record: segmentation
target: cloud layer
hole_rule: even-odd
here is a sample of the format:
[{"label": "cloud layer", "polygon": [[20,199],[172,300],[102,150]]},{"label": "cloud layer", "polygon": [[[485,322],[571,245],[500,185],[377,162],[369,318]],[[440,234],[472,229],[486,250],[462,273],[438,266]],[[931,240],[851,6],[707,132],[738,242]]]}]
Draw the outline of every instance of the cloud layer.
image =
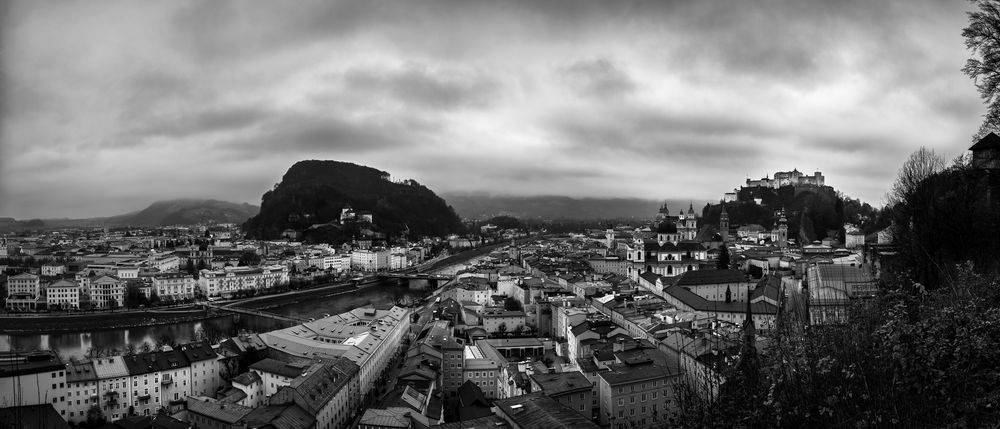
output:
[{"label": "cloud layer", "polygon": [[952,157],[968,147],[983,110],[972,83],[959,72],[967,55],[959,32],[966,25],[965,4],[932,1],[818,1],[768,0],[743,2],[593,1],[250,2],[234,0],[139,3],[121,0],[41,2],[23,0],[5,3],[2,26],[2,107],[0,121],[0,217],[71,217],[108,215],[141,208],[153,200],[178,197],[208,197],[254,204],[294,161],[307,158],[334,159],[365,164],[416,180],[442,192],[714,200],[746,179],[793,168],[824,171],[829,185],[878,205],[904,158],[922,144]]}]

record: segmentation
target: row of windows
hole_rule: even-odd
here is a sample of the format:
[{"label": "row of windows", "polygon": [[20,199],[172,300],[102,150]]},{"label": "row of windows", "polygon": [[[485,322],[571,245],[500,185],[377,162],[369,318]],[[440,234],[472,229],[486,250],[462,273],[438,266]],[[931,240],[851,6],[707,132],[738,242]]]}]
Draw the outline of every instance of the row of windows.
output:
[{"label": "row of windows", "polygon": [[[628,415],[633,416],[637,413],[635,408],[628,409]],[[647,406],[641,406],[640,409],[640,414],[647,414]],[[625,413],[625,410],[618,410],[618,418],[624,417]],[[655,406],[649,406],[648,410],[650,413],[654,412],[656,408]],[[665,411],[668,407],[667,404],[663,404],[663,408]]]},{"label": "row of windows", "polygon": [[[658,392],[654,390],[651,394],[651,400],[656,400],[658,397]],[[640,402],[644,402],[647,401],[647,394],[644,393],[640,395]],[[629,403],[636,403],[636,396],[632,394],[629,398]],[[624,405],[624,398],[619,398],[618,403],[619,407],[620,406]],[[667,391],[664,391],[664,396],[667,397]],[[582,393],[581,396],[582,399]]]},{"label": "row of windows", "polygon": [[[659,380],[653,380],[649,385],[653,388],[657,387]],[[645,390],[647,387],[647,383],[643,382],[640,386],[640,390]],[[630,390],[630,392],[635,392],[636,388],[636,385],[632,384],[634,385],[629,386]],[[623,386],[619,386],[618,389],[618,393],[623,393]],[[664,386],[666,384],[665,380],[664,382]]]}]

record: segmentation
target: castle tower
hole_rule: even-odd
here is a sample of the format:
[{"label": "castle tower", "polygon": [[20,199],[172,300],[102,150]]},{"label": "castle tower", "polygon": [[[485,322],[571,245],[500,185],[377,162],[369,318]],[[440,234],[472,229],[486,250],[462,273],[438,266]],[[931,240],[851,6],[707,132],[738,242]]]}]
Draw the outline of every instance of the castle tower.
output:
[{"label": "castle tower", "polygon": [[720,216],[720,232],[723,242],[729,242],[729,218],[725,203],[722,203],[722,210]]},{"label": "castle tower", "polygon": [[788,230],[787,221],[784,210],[783,208],[780,213],[778,228],[778,244],[780,248],[788,248]]}]

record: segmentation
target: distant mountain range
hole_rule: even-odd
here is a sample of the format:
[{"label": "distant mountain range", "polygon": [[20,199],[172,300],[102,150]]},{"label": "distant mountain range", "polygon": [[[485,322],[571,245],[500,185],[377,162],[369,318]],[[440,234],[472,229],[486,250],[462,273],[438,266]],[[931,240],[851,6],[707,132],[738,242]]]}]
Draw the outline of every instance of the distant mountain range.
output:
[{"label": "distant mountain range", "polygon": [[[523,219],[535,218],[558,219],[607,219],[630,218],[648,219],[654,217],[658,212],[664,201],[633,198],[574,198],[562,196],[501,196],[482,194],[446,194],[442,195],[461,217],[471,219],[486,219],[499,215],[507,215]],[[667,206],[671,213],[676,213],[680,210],[687,211],[692,201],[686,200],[666,200]],[[706,201],[693,201],[695,213],[700,214]]]},{"label": "distant mountain range", "polygon": [[211,199],[178,199],[154,202],[143,210],[115,216],[79,219],[50,219],[16,220],[8,218],[0,219],[0,230],[12,230],[30,228],[63,227],[128,226],[148,226],[189,225],[199,223],[242,223],[259,212],[259,207],[245,203],[241,204]]}]

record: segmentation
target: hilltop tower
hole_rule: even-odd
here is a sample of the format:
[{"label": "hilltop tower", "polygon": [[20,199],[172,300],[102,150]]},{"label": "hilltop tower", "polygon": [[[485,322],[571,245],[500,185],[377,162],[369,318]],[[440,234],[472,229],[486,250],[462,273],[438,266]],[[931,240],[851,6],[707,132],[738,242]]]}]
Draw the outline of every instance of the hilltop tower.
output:
[{"label": "hilltop tower", "polygon": [[729,237],[729,217],[726,208],[726,204],[722,202],[722,210],[720,216],[720,233],[723,242],[727,242]]}]

